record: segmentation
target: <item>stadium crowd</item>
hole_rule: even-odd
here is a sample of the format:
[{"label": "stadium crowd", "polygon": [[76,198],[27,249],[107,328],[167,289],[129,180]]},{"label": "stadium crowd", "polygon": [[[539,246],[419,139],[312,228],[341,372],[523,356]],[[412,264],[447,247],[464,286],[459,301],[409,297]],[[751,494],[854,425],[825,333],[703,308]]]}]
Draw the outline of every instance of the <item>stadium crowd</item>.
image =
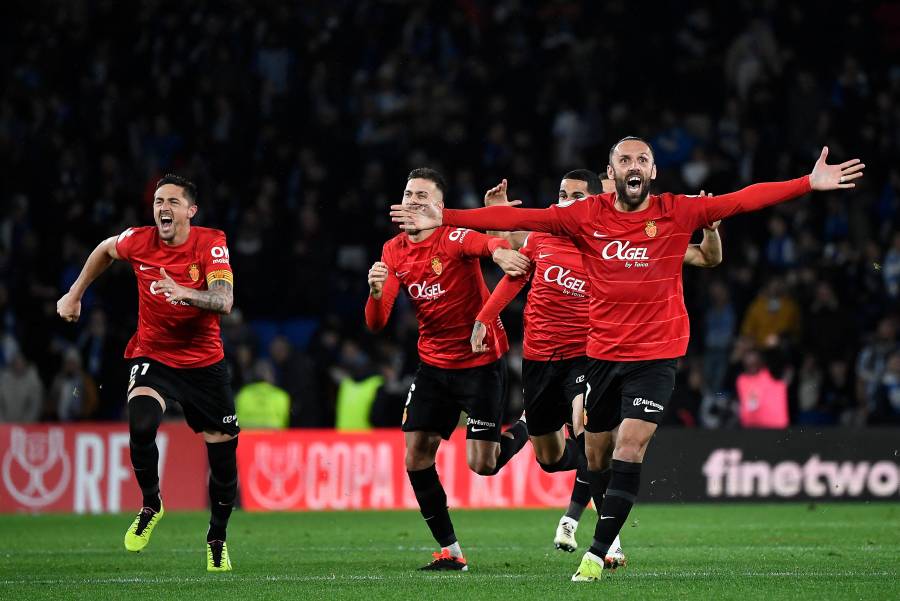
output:
[{"label": "stadium crowd", "polygon": [[[0,195],[0,421],[121,419],[127,378],[121,353],[134,328],[136,298],[132,274],[119,263],[89,290],[78,325],[58,320],[54,307],[97,242],[132,225],[149,224],[152,188],[162,174],[173,171],[196,180],[200,193],[197,223],[226,230],[235,275],[235,310],[221,322],[236,391],[289,399],[284,426],[340,427],[342,410],[370,404],[373,425],[397,425],[415,360],[416,322],[407,304],[399,306],[387,335],[369,336],[363,325],[367,269],[396,230],[387,217],[411,167],[435,166],[450,179],[450,206],[479,207],[485,190],[505,177],[525,206],[545,206],[554,200],[560,175],[578,167],[605,173],[608,146],[625,134],[641,135],[653,142],[659,174],[655,190],[728,192],[757,181],[789,179],[808,173],[823,143],[836,161],[860,156],[867,165],[867,177],[848,195],[820,194],[723,223],[724,263],[712,270],[684,269],[684,292],[694,331],[666,419],[690,427],[786,426],[786,421],[759,421],[767,403],[786,404],[791,425],[900,423],[900,165],[900,84],[900,6],[850,0],[837,12],[804,2],[665,3],[635,14],[626,2],[522,1],[388,2],[339,0],[298,3],[80,1],[19,5],[0,54]],[[521,301],[503,316],[513,342],[521,342]]]}]

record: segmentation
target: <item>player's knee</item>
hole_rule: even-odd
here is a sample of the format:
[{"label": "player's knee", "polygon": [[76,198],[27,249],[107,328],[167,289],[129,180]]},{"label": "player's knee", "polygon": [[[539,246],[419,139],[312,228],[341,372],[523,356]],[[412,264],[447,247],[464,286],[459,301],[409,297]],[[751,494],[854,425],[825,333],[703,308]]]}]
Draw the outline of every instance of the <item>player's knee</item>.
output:
[{"label": "player's knee", "polygon": [[479,475],[486,476],[493,475],[496,470],[496,459],[488,457],[470,457],[467,461],[470,470]]},{"label": "player's knee", "polygon": [[616,460],[637,463],[641,462],[643,458],[644,450],[646,446],[642,441],[633,439],[627,439],[618,441],[613,456]]},{"label": "player's knee", "polygon": [[406,469],[409,471],[419,471],[430,467],[435,461],[435,456],[431,453],[424,449],[408,448],[406,452],[405,459]]},{"label": "player's knee", "polygon": [[562,449],[552,447],[534,446],[535,457],[538,463],[543,470],[549,472],[559,471],[553,468],[563,457],[565,451]]},{"label": "player's knee", "polygon": [[157,399],[148,395],[139,395],[130,399],[128,403],[128,409],[129,431],[132,441],[142,444],[150,443],[154,440],[162,418],[162,408]]}]

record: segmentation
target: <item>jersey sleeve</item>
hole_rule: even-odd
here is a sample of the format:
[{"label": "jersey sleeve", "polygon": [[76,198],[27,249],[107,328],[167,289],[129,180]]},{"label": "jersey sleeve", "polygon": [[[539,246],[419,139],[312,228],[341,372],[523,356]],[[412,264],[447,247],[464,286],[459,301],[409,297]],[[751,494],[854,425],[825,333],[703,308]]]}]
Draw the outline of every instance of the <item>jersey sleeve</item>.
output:
[{"label": "jersey sleeve", "polygon": [[528,273],[521,276],[512,277],[507,275],[502,278],[486,302],[476,318],[476,320],[486,324],[491,323],[496,320],[500,313],[517,295],[524,287],[533,273],[533,269]]},{"label": "jersey sleeve", "polygon": [[464,228],[458,228],[451,231],[447,238],[452,242],[458,242],[460,254],[465,257],[490,257],[496,249],[501,248],[509,249],[511,246],[507,240],[502,239]]},{"label": "jersey sleeve", "polygon": [[130,261],[136,242],[135,234],[137,233],[137,228],[128,228],[117,237],[115,245],[116,251],[121,260]]},{"label": "jersey sleeve", "polygon": [[535,231],[563,235],[575,234],[579,232],[583,223],[589,218],[591,201],[597,197],[588,197],[587,199],[564,205],[554,205],[545,209],[525,209],[502,206],[497,206],[465,210],[443,209],[443,225],[483,230],[513,231],[520,230]]},{"label": "jersey sleeve", "polygon": [[208,286],[217,281],[224,281],[233,286],[234,282],[233,277],[233,273],[230,264],[230,258],[225,235],[221,232],[217,232],[212,238],[207,248],[202,254],[201,265],[204,277]]},{"label": "jersey sleeve", "polygon": [[733,193],[717,196],[702,197],[676,196],[677,209],[680,219],[692,230],[711,223],[737,214],[759,210],[809,193],[811,189],[808,175],[797,179],[781,182],[770,182],[751,185]]},{"label": "jersey sleeve", "polygon": [[370,293],[365,307],[365,319],[367,328],[371,331],[376,332],[384,328],[388,320],[397,296],[399,292],[400,282],[396,275],[395,265],[390,256],[389,250],[385,244],[380,261],[387,265],[388,275],[383,286],[381,298],[376,300]]}]

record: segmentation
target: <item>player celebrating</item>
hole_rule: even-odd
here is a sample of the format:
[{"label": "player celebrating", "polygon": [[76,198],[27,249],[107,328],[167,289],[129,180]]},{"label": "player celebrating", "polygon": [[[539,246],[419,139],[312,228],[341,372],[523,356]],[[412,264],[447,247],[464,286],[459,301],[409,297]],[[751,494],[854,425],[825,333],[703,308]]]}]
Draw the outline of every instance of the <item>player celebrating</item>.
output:
[{"label": "player celebrating", "polygon": [[[437,227],[403,231],[384,245],[381,260],[373,265],[368,274],[370,293],[365,311],[367,327],[376,332],[385,326],[401,285],[406,291],[414,307],[419,324],[419,366],[407,398],[402,427],[406,444],[406,469],[422,514],[441,550],[424,570],[468,570],[449,516],[447,498],[434,464],[441,439],[449,439],[463,411],[467,413],[466,455],[469,468],[481,475],[495,475],[527,442],[527,428],[521,420],[501,434],[506,367],[501,358],[509,346],[499,317],[486,325],[489,352],[473,357],[467,340],[473,320],[489,294],[481,272],[479,257],[491,256],[507,273],[521,275],[528,267],[528,260],[509,248],[509,242],[469,230]],[[442,208],[446,188],[443,177],[434,169],[420,168],[409,173],[402,206],[412,211],[427,207]]]},{"label": "player celebrating", "polygon": [[756,184],[727,195],[695,198],[668,193],[649,195],[649,187],[657,175],[652,148],[643,139],[628,137],[616,143],[609,152],[608,176],[615,181],[616,192],[592,196],[581,202],[541,209],[493,207],[464,211],[442,210],[433,206],[417,213],[399,205],[392,206],[391,217],[405,228],[418,229],[449,224],[480,229],[533,230],[569,237],[581,252],[591,287],[585,401],[586,450],[593,494],[597,498],[603,456],[611,440],[613,429],[618,428],[612,459],[612,475],[600,509],[593,542],[572,579],[576,581],[596,581],[602,576],[603,558],[628,516],[638,493],[642,460],[674,387],[676,357],[684,356],[689,340],[689,322],[683,301],[681,264],[692,232],[701,226],[736,214],[758,210],[811,192],[855,188],[854,180],[863,176],[864,165],[856,158],[838,165],[827,165],[828,148],[824,147],[810,175],[784,182]]},{"label": "player celebrating", "polygon": [[210,469],[209,484],[211,515],[207,537],[207,571],[219,572],[232,570],[226,543],[226,529],[236,496],[237,482],[236,449],[239,430],[230,389],[230,376],[225,362],[218,315],[230,313],[233,301],[233,280],[225,234],[219,230],[191,226],[190,220],[198,212],[196,185],[178,175],[167,175],[158,181],[153,203],[155,227],[133,227],[100,243],[88,258],[77,280],[57,304],[58,314],[67,321],[78,321],[82,298],[89,285],[117,259],[130,261],[137,280],[139,305],[138,326],[124,353],[129,361],[128,410],[131,462],[143,496],[143,507],[124,536],[126,550],[138,552],[148,544],[154,528],[164,514],[159,485],[156,434],[168,402],[179,401],[188,424],[194,431],[204,433]]},{"label": "player celebrating", "polygon": [[[538,233],[515,232],[510,234],[512,246],[522,245],[521,252],[533,261],[526,276],[503,278],[479,314],[473,328],[471,340],[473,352],[484,352],[485,323],[491,323],[532,277],[532,286],[528,294],[524,315],[523,390],[530,437],[538,464],[547,472],[577,469],[569,507],[557,526],[554,542],[557,549],[573,552],[578,548],[575,534],[581,516],[591,496],[586,463],[580,458],[584,455],[583,414],[583,397],[586,362],[585,349],[588,332],[588,309],[590,289],[579,252],[568,238]],[[601,181],[597,174],[584,168],[565,173],[559,187],[558,206],[564,206],[604,191],[603,184],[608,184],[610,192],[615,188],[611,180]],[[722,249],[716,223],[704,229],[703,243],[689,246],[684,257],[684,264],[700,267],[713,267],[721,263]],[[489,206],[514,206],[507,200],[506,179],[485,194],[485,203]],[[606,566],[614,568],[625,565],[626,560],[617,535],[606,555]],[[601,469],[604,489],[610,475],[607,454]],[[573,439],[566,440],[563,429],[570,415]],[[599,506],[601,498],[594,501]]]}]

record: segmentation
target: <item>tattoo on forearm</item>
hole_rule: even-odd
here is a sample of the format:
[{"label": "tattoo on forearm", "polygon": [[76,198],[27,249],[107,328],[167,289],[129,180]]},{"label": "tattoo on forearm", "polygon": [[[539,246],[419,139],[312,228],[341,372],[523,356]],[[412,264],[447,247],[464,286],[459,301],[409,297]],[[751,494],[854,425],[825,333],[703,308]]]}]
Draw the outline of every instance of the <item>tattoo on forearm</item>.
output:
[{"label": "tattoo on forearm", "polygon": [[197,290],[192,293],[189,301],[191,305],[202,309],[220,313],[224,313],[227,307],[231,304],[233,297],[233,288],[231,284],[224,280],[214,280],[208,287],[207,291]]}]

